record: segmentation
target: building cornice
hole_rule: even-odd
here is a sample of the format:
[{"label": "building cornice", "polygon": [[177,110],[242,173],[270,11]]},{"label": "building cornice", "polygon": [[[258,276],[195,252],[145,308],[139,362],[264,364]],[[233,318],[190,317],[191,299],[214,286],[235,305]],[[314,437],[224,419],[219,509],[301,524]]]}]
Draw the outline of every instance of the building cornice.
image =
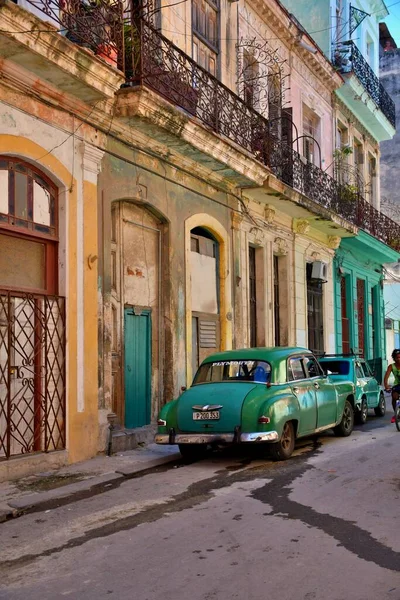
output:
[{"label": "building cornice", "polygon": [[[292,18],[290,14],[280,3],[275,0],[248,0],[248,4],[253,8],[269,28],[274,31],[276,38],[276,42],[280,41],[288,50],[297,55],[331,92],[343,85],[343,79],[323,53],[311,36],[298,26]],[[299,45],[299,40],[303,40],[313,50],[311,51]]]}]

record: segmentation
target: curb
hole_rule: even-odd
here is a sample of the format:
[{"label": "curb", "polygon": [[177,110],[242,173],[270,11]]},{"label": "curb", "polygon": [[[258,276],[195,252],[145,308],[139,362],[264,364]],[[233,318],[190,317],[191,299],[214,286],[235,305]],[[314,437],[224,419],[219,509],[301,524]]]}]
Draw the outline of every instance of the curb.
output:
[{"label": "curb", "polygon": [[13,499],[0,506],[0,523],[2,523],[29,513],[38,512],[45,509],[52,509],[85,498],[105,492],[138,475],[167,464],[180,461],[182,456],[177,452],[167,456],[147,461],[143,461],[143,464],[136,464],[131,467],[127,466],[112,472],[95,476],[84,480],[44,492],[40,492]]}]

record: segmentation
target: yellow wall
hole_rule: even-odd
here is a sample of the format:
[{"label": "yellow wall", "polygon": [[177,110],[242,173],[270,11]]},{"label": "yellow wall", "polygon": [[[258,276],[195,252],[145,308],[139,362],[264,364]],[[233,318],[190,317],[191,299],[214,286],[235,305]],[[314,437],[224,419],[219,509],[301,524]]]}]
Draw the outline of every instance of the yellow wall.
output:
[{"label": "yellow wall", "polygon": [[88,256],[98,256],[97,231],[97,186],[88,182],[83,182],[84,223],[89,225],[84,227],[84,248],[83,252],[84,266],[84,313],[83,317],[85,342],[84,349],[85,364],[84,373],[84,410],[78,413],[77,388],[77,293],[77,195],[78,185],[82,185],[63,164],[43,147],[24,137],[5,135],[0,135],[0,153],[16,156],[33,163],[48,175],[60,189],[61,193],[66,189],[65,208],[66,216],[65,223],[66,269],[63,280],[60,284],[60,295],[66,294],[66,338],[67,342],[66,355],[66,412],[67,416],[66,429],[69,462],[74,462],[88,458],[96,454],[98,430],[98,405],[97,366],[98,362],[97,321],[97,259],[92,263],[89,269]]}]

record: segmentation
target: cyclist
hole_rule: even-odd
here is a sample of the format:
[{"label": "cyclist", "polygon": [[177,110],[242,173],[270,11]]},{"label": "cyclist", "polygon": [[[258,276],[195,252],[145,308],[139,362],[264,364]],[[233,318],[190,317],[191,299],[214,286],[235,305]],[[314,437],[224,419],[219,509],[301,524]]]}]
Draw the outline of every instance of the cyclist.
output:
[{"label": "cyclist", "polygon": [[[392,353],[392,358],[394,362],[388,366],[384,379],[384,387],[386,391],[390,391],[390,388],[388,386],[388,382],[390,374],[393,374],[394,378],[394,384],[391,389],[392,395],[392,401],[393,411],[395,411],[396,406],[396,402],[400,396],[400,349],[394,349]],[[393,416],[390,422],[395,423],[395,417]]]}]

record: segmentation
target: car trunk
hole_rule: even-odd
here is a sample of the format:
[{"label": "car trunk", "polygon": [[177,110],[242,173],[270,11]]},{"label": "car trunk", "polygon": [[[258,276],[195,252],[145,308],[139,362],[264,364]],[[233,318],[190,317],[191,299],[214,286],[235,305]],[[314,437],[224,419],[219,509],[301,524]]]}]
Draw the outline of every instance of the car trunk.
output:
[{"label": "car trunk", "polygon": [[[236,426],[241,426],[241,415],[243,403],[248,393],[257,386],[253,383],[244,382],[240,383],[209,383],[196,385],[184,392],[179,398],[177,411],[178,425],[179,430],[183,432],[210,432],[227,433],[234,432]],[[218,420],[193,420],[193,413],[202,411],[196,411],[192,406],[197,406],[202,407],[210,404],[210,411],[214,410],[218,410],[220,416]],[[211,408],[216,405],[223,407],[221,408]]]}]

